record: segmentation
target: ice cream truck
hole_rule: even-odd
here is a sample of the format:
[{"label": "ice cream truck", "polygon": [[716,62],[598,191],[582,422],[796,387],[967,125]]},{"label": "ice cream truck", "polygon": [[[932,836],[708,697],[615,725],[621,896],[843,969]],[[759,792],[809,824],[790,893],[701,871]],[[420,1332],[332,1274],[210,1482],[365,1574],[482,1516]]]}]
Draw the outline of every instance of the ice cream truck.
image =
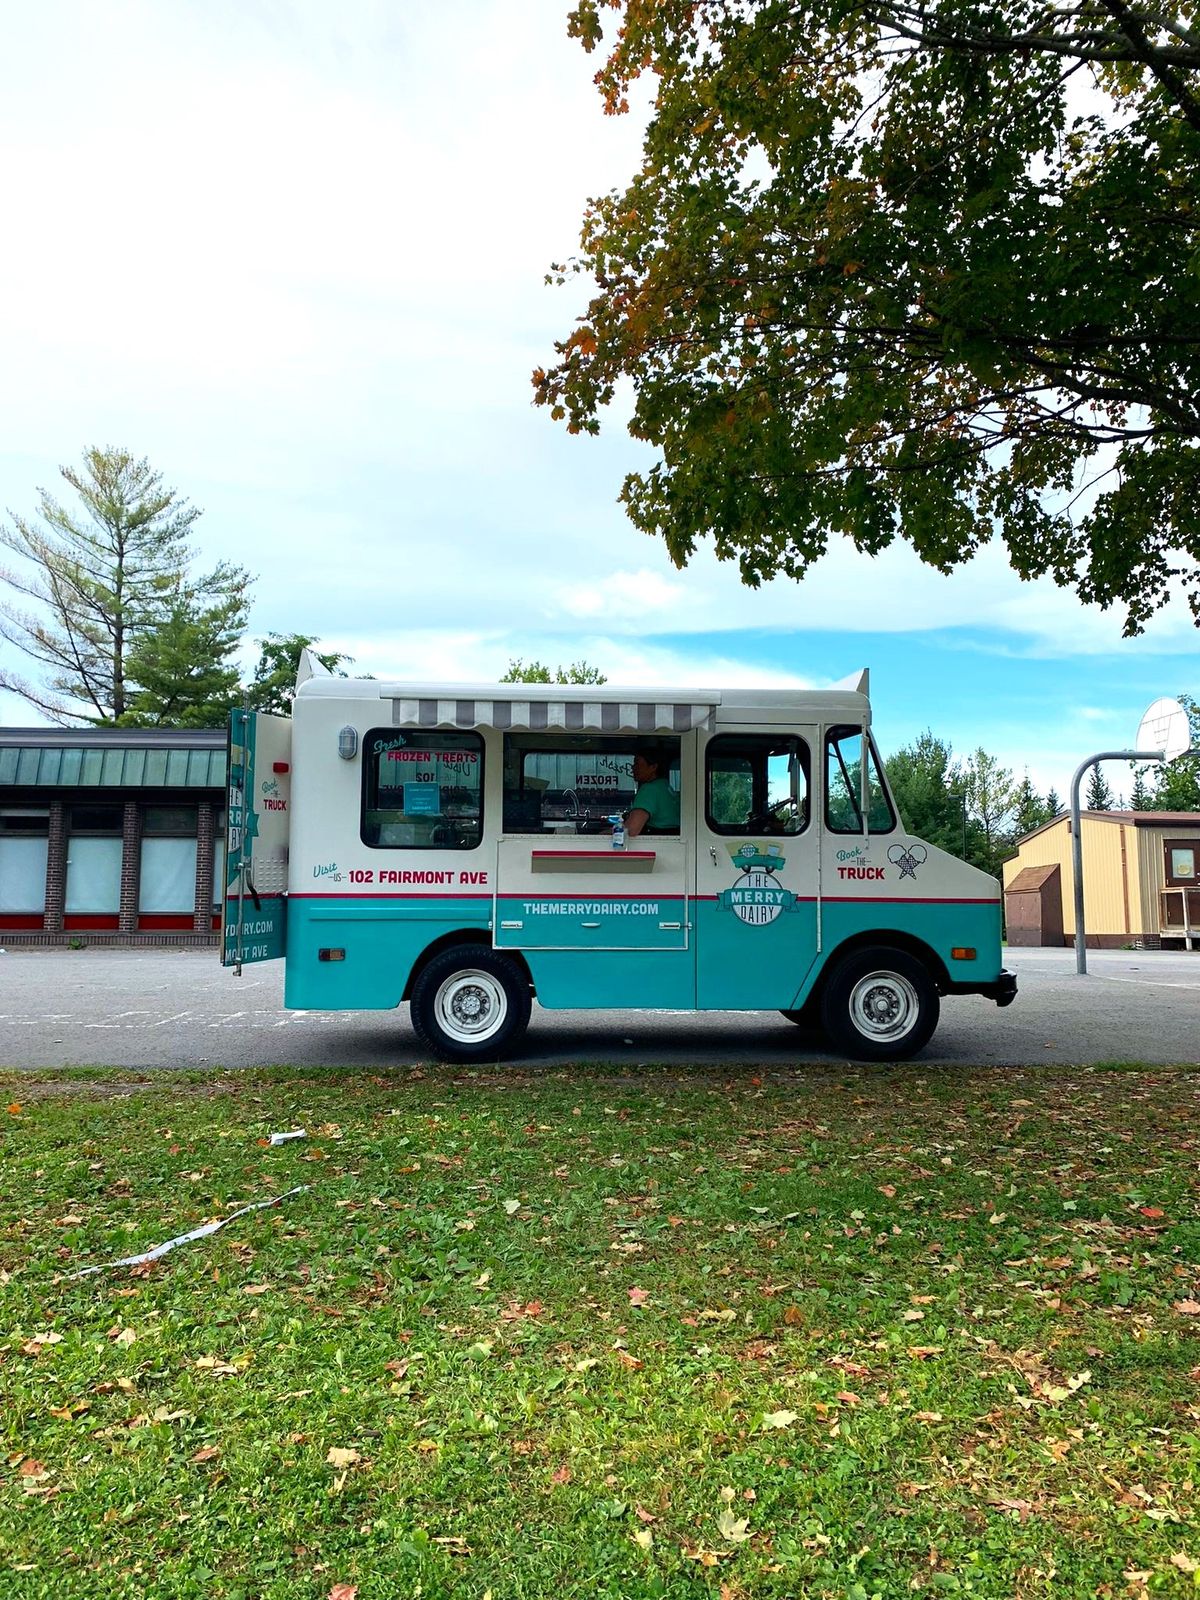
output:
[{"label": "ice cream truck", "polygon": [[[223,961],[234,968],[280,957],[285,963],[285,1006],[297,1009],[394,1009],[407,1001],[415,1034],[434,1056],[454,1062],[494,1060],[517,1050],[536,1000],[542,1008],[771,1011],[825,1033],[846,1058],[869,1061],[908,1058],[934,1034],[942,996],[982,995],[1005,1007],[1016,996],[1015,976],[1002,968],[1000,887],[996,880],[909,833],[896,809],[872,737],[867,675],[830,690],[672,689],[560,684],[434,685],[334,677],[305,653],[290,718],[237,711],[231,721]],[[650,826],[634,773],[649,764],[670,789],[667,826]]]}]

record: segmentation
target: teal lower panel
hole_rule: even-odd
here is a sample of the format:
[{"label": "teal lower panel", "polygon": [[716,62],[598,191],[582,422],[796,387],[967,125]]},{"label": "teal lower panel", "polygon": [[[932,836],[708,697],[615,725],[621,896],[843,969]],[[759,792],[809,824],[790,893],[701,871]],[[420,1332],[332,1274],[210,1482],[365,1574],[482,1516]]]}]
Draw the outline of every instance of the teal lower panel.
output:
[{"label": "teal lower panel", "polygon": [[[407,904],[381,899],[292,899],[289,903],[284,1005],[293,1009],[390,1009],[398,1005],[414,962],[438,937],[464,929],[478,930],[482,944],[490,946],[491,899],[460,898],[413,900]],[[320,962],[317,951],[325,946],[345,949],[344,961]]]},{"label": "teal lower panel", "polygon": [[691,1010],[695,1005],[695,971],[692,951],[530,951],[526,952],[539,1004],[550,1009],[599,1009],[632,1008]]},{"label": "teal lower panel", "polygon": [[816,908],[813,902],[798,901],[767,924],[747,922],[719,901],[696,901],[694,911],[697,964],[697,1003],[700,1009],[787,1009],[809,973],[816,955]]},{"label": "teal lower panel", "polygon": [[[823,906],[823,956],[790,1006],[801,1004],[811,991],[823,967],[844,941],[867,932],[878,935],[882,943],[891,932],[923,940],[941,959],[953,983],[985,983],[995,981],[1002,969],[1001,918],[999,901],[979,903],[965,901],[888,903],[864,901],[826,902]],[[951,949],[957,947],[975,948],[977,957],[971,961],[951,959]]]}]

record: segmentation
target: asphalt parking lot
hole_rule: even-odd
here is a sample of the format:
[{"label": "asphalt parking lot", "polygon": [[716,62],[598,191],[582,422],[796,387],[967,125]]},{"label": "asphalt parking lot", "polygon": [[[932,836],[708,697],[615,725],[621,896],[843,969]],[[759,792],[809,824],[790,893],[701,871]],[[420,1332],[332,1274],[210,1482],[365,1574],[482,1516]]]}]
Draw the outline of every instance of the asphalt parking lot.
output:
[{"label": "asphalt parking lot", "polygon": [[[137,1069],[321,1065],[374,1068],[418,1063],[424,1059],[406,1012],[289,1012],[282,1009],[282,962],[248,967],[240,980],[219,966],[217,952],[204,950],[10,950],[0,955],[0,1067],[28,1069],[68,1066],[113,1066]],[[1200,952],[1089,952],[1089,975],[1077,976],[1072,950],[1010,950],[1005,961],[1018,973],[1018,999],[1004,1010],[978,997],[946,999],[938,1031],[920,1059],[931,1062],[1012,1065],[1138,1061],[1154,1063],[1200,1063]],[[571,1062],[786,1065],[833,1060],[816,1037],[802,1033],[775,1013],[549,1012],[536,1009],[519,1061],[527,1065]]]}]

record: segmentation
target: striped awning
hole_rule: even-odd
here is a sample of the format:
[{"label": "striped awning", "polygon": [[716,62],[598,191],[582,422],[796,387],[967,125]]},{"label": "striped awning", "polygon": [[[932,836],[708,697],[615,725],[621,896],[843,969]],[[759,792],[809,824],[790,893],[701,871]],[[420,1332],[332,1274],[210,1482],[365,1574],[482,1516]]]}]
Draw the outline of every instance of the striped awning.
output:
[{"label": "striped awning", "polygon": [[429,728],[467,728],[488,727],[537,731],[558,730],[588,732],[678,733],[709,727],[714,709],[712,703],[680,702],[489,699],[392,698],[393,725]]}]

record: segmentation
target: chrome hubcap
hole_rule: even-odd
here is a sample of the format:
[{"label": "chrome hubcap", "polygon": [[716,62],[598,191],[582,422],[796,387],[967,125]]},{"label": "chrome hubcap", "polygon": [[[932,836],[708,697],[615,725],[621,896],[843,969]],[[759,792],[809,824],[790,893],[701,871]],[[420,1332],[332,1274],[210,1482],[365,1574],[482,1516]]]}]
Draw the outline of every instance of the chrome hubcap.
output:
[{"label": "chrome hubcap", "polygon": [[895,972],[875,972],[862,977],[855,986],[850,996],[850,1013],[855,1027],[864,1037],[876,1040],[897,1040],[912,1030],[919,1013],[919,1000],[915,989],[907,979]]},{"label": "chrome hubcap", "polygon": [[442,1030],[451,1038],[465,1042],[481,1042],[493,1036],[503,1024],[507,1013],[507,997],[496,977],[477,969],[465,969],[453,974],[441,984],[435,997],[435,1013]]}]

